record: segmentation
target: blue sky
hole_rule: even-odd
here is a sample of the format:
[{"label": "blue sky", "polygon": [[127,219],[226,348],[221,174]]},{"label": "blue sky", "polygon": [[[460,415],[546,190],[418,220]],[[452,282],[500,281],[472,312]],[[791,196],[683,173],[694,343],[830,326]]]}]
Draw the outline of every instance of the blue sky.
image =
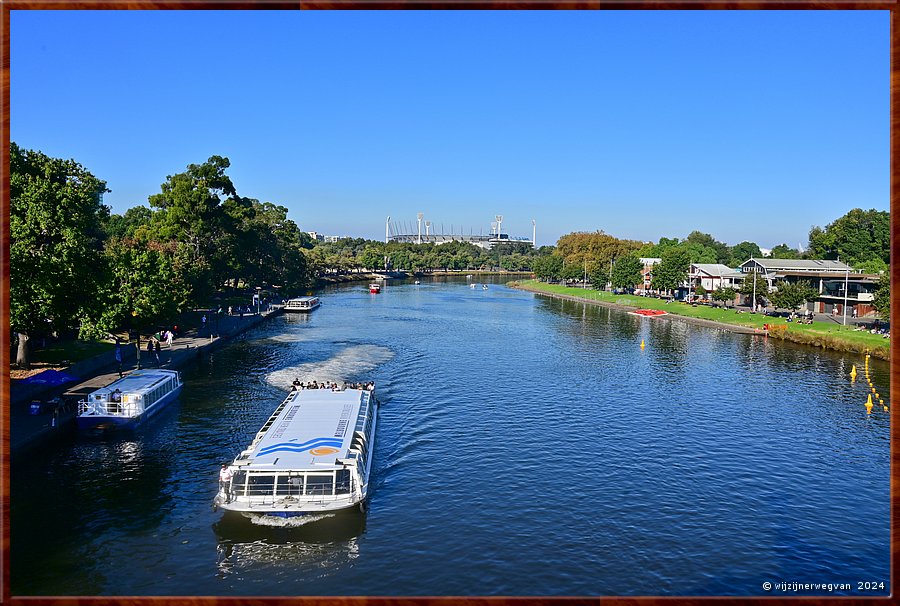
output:
[{"label": "blue sky", "polygon": [[601,230],[618,237],[654,241],[699,229],[731,244],[748,239],[763,246],[805,244],[810,226],[829,223],[854,207],[889,209],[889,15],[887,11],[406,12],[178,11],[11,11],[11,139],[23,147],[77,160],[109,185],[105,202],[117,213],[146,202],[168,176],[217,154],[231,159],[229,174],[240,194],[289,207],[289,216],[305,230],[382,239],[387,215],[414,225],[417,211],[440,226],[487,231],[495,213],[504,215],[504,233],[530,237],[532,218],[537,221],[538,244],[553,244],[565,232]]}]

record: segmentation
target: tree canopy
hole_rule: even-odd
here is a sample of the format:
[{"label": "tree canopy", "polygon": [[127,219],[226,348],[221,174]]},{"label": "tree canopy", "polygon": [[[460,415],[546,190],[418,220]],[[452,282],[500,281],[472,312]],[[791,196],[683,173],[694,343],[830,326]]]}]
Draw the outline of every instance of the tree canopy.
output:
[{"label": "tree canopy", "polygon": [[867,211],[855,208],[826,226],[824,229],[814,225],[809,234],[809,253],[812,258],[831,259],[839,259],[851,265],[862,263],[878,258],[886,264],[890,262],[890,221],[888,212],[871,209]]},{"label": "tree canopy", "polygon": [[18,364],[25,367],[29,365],[28,339],[33,336],[45,335],[58,330],[76,328],[89,313],[90,303],[95,298],[101,275],[96,269],[100,263],[104,225],[109,211],[102,203],[102,195],[108,191],[106,184],[75,161],[52,158],[38,151],[24,150],[11,142],[10,157],[10,326],[19,336]]}]

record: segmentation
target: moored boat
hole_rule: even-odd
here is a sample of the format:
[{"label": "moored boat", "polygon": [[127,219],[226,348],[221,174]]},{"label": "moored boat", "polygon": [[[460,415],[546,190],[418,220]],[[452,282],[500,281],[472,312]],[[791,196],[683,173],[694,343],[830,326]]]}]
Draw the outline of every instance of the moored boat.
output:
[{"label": "moored boat", "polygon": [[369,285],[369,292],[373,294],[379,294],[381,290],[381,286],[375,283],[373,283]]},{"label": "moored boat", "polygon": [[76,424],[79,429],[129,429],[135,427],[176,399],[182,388],[180,373],[174,370],[160,369],[144,369],[134,371],[106,386],[92,392],[79,402]]},{"label": "moored boat", "polygon": [[285,304],[284,309],[285,312],[309,312],[317,308],[321,303],[318,297],[314,296],[307,296],[288,300]]},{"label": "moored boat", "polygon": [[220,489],[215,499],[215,506],[253,518],[264,516],[282,518],[331,512],[363,504],[368,495],[377,413],[374,384],[363,386],[320,388],[300,387],[289,394],[257,433],[248,448],[241,452],[220,474]]}]

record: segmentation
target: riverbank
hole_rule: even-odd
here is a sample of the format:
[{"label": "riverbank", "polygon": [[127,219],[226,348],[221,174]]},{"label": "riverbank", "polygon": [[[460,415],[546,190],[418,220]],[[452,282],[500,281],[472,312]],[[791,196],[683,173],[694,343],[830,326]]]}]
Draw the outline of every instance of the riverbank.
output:
[{"label": "riverbank", "polygon": [[[92,391],[117,379],[119,375],[114,352],[110,351],[59,370],[77,378],[77,383],[52,386],[32,386],[15,379],[10,382],[9,429],[10,453],[19,453],[49,443],[74,432],[77,401]],[[207,330],[192,329],[174,341],[172,347],[162,347],[159,367],[180,370],[199,357],[212,352],[269,317],[283,312],[280,307],[258,314],[225,316]],[[135,346],[123,346],[123,369],[126,373],[138,366]],[[31,414],[31,400],[43,401],[42,414]],[[141,361],[144,368],[156,367],[155,361],[151,364],[147,351],[142,351]],[[48,405],[55,398],[59,405]]]},{"label": "riverbank", "polygon": [[815,321],[810,325],[787,322],[786,318],[769,316],[730,308],[725,309],[703,305],[693,306],[682,303],[669,303],[660,299],[623,294],[619,295],[607,292],[542,283],[535,280],[507,283],[512,287],[553,297],[599,305],[624,311],[632,311],[636,309],[651,309],[664,311],[668,314],[658,318],[684,321],[743,333],[766,334],[774,338],[817,347],[852,353],[869,353],[874,357],[889,361],[890,353],[889,339],[864,331],[858,331],[851,327],[829,322]]}]

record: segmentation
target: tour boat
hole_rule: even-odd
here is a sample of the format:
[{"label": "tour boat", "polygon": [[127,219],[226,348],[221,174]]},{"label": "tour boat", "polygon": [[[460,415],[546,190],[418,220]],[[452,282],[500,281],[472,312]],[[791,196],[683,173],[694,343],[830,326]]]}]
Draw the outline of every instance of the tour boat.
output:
[{"label": "tour boat", "polygon": [[158,369],[143,369],[134,371],[102,388],[89,393],[85,399],[79,402],[76,424],[79,429],[132,429],[176,399],[182,388],[180,373],[174,370]]},{"label": "tour boat", "polygon": [[317,308],[321,304],[319,298],[314,296],[308,296],[304,297],[294,298],[287,301],[284,307],[284,312],[309,312]]},{"label": "tour boat", "polygon": [[373,283],[369,285],[369,292],[373,294],[379,294],[381,290],[381,286],[375,283]]},{"label": "tour boat", "polygon": [[367,388],[298,388],[289,394],[257,433],[248,448],[241,452],[227,468],[231,482],[224,482],[220,474],[220,489],[214,501],[214,505],[250,518],[270,517],[283,518],[326,513],[358,506],[362,509],[368,494],[377,413],[374,384]]}]

